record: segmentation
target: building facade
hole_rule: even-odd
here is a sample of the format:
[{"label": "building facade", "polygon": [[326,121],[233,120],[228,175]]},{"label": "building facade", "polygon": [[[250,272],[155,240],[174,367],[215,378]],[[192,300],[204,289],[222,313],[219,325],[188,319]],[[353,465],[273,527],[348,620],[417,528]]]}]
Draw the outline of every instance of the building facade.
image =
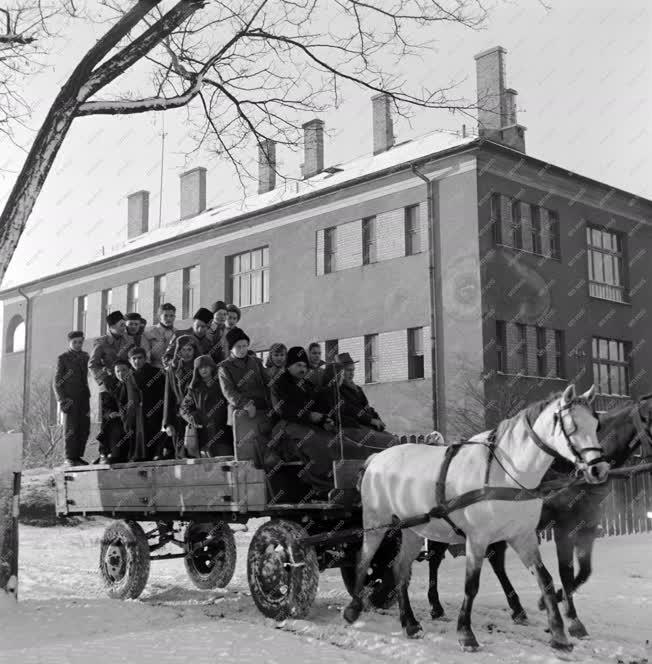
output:
[{"label": "building facade", "polygon": [[[432,320],[437,321],[439,426],[452,438],[465,433],[465,420],[492,423],[504,400],[514,395],[527,402],[562,388],[572,379],[583,391],[595,382],[603,403],[652,391],[651,326],[646,307],[652,296],[652,264],[645,258],[652,245],[652,203],[525,154],[524,128],[516,123],[515,91],[505,87],[504,50],[499,47],[477,56],[478,93],[488,88],[500,103],[481,119],[478,136],[432,135],[395,145],[389,105],[381,97],[373,100],[374,155],[324,169],[322,122],[305,124],[304,180],[275,188],[275,148],[261,149],[259,193],[238,210],[228,207],[206,210],[205,168],[182,174],[180,222],[149,232],[147,191],[129,196],[129,238],[123,250],[90,264],[0,292],[4,310],[3,386],[20,391],[26,374],[29,385],[51,378],[57,354],[64,350],[69,329],[84,329],[88,340],[105,333],[104,317],[110,310],[136,311],[152,322],[158,303],[173,302],[184,325],[198,307],[223,299],[242,307],[242,325],[258,352],[278,341],[295,346],[320,341],[325,353],[348,352],[358,361],[357,378],[391,429],[402,432],[429,431],[433,424]],[[431,287],[436,288],[441,276],[440,307],[431,313]],[[428,188],[418,172],[433,182],[431,201]]]}]

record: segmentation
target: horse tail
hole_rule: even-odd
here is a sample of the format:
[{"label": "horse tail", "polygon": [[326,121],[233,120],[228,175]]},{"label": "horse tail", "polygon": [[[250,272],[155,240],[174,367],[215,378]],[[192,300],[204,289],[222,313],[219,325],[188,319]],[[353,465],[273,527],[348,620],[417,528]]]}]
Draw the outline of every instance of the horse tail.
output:
[{"label": "horse tail", "polygon": [[358,472],[356,484],[356,488],[358,492],[361,492],[361,487],[364,474],[370,462],[378,453],[375,453],[366,458],[363,463]]}]

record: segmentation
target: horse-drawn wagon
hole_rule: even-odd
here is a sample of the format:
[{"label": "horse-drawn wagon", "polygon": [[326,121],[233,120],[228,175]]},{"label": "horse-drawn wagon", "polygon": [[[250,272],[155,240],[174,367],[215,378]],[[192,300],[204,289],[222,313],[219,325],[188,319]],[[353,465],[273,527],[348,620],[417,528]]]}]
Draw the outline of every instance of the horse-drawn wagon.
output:
[{"label": "horse-drawn wagon", "polygon": [[[320,570],[340,568],[347,589],[353,590],[356,560],[361,540],[361,511],[354,486],[361,460],[334,463],[335,488],[321,501],[301,478],[302,465],[297,462],[284,463],[268,472],[255,468],[242,421],[233,457],[190,459],[62,468],[56,471],[56,501],[58,515],[104,516],[115,520],[105,529],[100,552],[100,573],[108,595],[118,599],[137,598],[147,585],[151,561],[182,558],[191,581],[202,590],[226,586],[234,574],[236,558],[235,538],[230,524],[245,524],[252,518],[269,517],[255,532],[249,546],[247,564],[248,580],[254,602],[264,615],[278,619],[306,616],[316,596]],[[376,606],[388,606],[395,599],[389,561],[396,551],[396,535],[377,556],[369,572],[370,602]],[[177,546],[178,553],[161,553],[162,547]],[[333,534],[347,530],[347,534],[332,544]],[[181,526],[167,532],[170,522]],[[150,530],[143,529],[142,523],[152,524]]]}]

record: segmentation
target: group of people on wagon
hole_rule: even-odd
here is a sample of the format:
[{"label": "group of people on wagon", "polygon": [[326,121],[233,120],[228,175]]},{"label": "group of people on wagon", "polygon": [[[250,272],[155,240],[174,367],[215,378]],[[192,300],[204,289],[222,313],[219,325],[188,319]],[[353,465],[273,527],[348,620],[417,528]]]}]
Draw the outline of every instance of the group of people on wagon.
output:
[{"label": "group of people on wagon", "polygon": [[66,464],[84,464],[83,455],[90,429],[88,371],[100,389],[101,423],[98,463],[111,463],[207,456],[233,456],[235,418],[246,418],[247,430],[253,433],[253,458],[259,468],[273,468],[281,461],[304,461],[306,478],[316,487],[332,486],[332,461],[341,458],[364,458],[397,442],[354,379],[356,363],[348,353],[337,354],[327,365],[322,359],[320,345],[312,342],[307,349],[273,343],[265,364],[250,350],[250,338],[240,326],[241,313],[238,307],[218,300],[210,310],[202,307],[194,314],[191,328],[179,330],[174,327],[176,308],[170,303],[160,305],[158,323],[145,328],[138,313],[111,312],[106,318],[109,333],[95,340],[90,358],[82,349],[84,334],[75,330],[69,334],[69,351],[59,356],[54,387],[64,418]]}]

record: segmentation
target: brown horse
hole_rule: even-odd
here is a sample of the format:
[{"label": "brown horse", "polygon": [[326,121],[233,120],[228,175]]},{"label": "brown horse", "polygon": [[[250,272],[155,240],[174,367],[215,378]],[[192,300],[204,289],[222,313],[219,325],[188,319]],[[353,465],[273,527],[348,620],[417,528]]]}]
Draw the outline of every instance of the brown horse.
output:
[{"label": "brown horse", "polygon": [[[541,517],[537,528],[541,530],[552,526],[556,545],[559,570],[562,588],[557,593],[557,601],[564,601],[564,613],[569,622],[569,634],[580,638],[589,635],[577,615],[572,595],[590,577],[593,545],[597,536],[602,504],[610,490],[609,483],[575,485],[561,491],[555,491],[544,499]],[[637,402],[625,404],[600,415],[598,435],[605,457],[612,467],[621,467],[639,445],[644,446],[644,457],[652,453],[652,394],[643,397]],[[526,614],[505,570],[505,554],[507,546],[506,542],[496,542],[489,547],[487,557],[505,593],[514,622],[523,624],[527,622]],[[430,578],[428,595],[432,619],[440,619],[445,615],[438,596],[437,579],[439,567],[449,546],[446,542],[428,541],[428,550]],[[572,465],[556,460],[544,477],[544,481],[567,476],[573,472]],[[577,557],[579,570],[575,577],[573,555]],[[543,608],[541,599],[538,607]]]}]

